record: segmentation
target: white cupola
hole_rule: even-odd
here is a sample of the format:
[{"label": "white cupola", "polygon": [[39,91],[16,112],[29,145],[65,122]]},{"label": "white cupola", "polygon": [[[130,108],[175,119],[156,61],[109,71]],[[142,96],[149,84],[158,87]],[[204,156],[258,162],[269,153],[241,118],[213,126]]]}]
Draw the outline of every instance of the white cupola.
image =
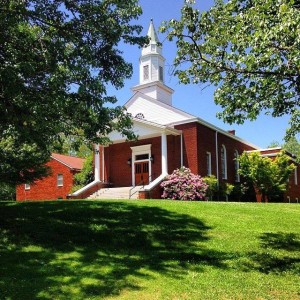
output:
[{"label": "white cupola", "polygon": [[157,100],[165,103],[172,106],[172,96],[173,90],[164,84],[164,75],[165,59],[162,55],[162,47],[158,39],[152,19],[151,18],[150,24],[147,35],[149,38],[149,44],[142,49],[142,51],[139,63],[140,63],[140,81],[138,86],[136,86],[132,89],[134,92],[139,91]]}]

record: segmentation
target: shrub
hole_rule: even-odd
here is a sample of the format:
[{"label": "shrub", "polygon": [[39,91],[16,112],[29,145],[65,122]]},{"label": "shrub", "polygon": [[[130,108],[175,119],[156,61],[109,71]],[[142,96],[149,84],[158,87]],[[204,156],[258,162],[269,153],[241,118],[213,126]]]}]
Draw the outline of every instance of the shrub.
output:
[{"label": "shrub", "polygon": [[210,201],[211,200],[217,195],[219,189],[218,182],[217,178],[213,175],[211,175],[203,178],[204,182],[208,185],[206,193]]},{"label": "shrub", "polygon": [[201,176],[193,174],[189,168],[184,167],[174,170],[172,174],[167,176],[165,180],[161,183],[161,187],[163,187],[163,191],[162,198],[168,199],[179,200],[204,200],[206,195],[207,185],[201,177]]}]

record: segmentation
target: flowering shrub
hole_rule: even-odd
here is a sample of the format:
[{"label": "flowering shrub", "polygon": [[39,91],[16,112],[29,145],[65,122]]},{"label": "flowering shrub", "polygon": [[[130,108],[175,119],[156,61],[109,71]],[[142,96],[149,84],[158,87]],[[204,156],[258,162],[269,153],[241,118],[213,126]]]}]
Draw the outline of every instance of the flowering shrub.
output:
[{"label": "flowering shrub", "polygon": [[162,198],[168,199],[187,200],[204,200],[206,192],[208,186],[201,177],[201,176],[193,174],[189,168],[184,167],[174,170],[172,174],[167,176],[165,180],[161,183],[161,187],[163,187],[163,191]]}]

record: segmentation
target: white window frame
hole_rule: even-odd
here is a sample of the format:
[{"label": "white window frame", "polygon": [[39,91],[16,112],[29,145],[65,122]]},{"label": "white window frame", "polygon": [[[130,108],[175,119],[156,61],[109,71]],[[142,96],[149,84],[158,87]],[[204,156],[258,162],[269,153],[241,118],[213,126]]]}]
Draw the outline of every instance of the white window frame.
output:
[{"label": "white window frame", "polygon": [[227,153],[225,145],[222,145],[221,148],[221,167],[222,179],[226,180],[227,178]]},{"label": "white window frame", "polygon": [[24,188],[26,190],[30,190],[30,188],[31,188],[29,183],[25,183]]},{"label": "white window frame", "polygon": [[63,174],[57,174],[57,185],[58,187],[62,187],[64,184],[64,179]]},{"label": "white window frame", "polygon": [[147,64],[143,66],[143,81],[148,81],[150,77],[150,69],[148,64]]},{"label": "white window frame", "polygon": [[294,171],[295,183],[295,185],[298,185],[298,167],[296,167]]},{"label": "white window frame", "polygon": [[235,174],[235,182],[240,182],[239,166],[239,160],[238,162],[239,154],[237,150],[235,150],[234,154],[234,158]]},{"label": "white window frame", "polygon": [[211,154],[210,152],[206,152],[206,157],[207,171],[207,175],[210,176],[212,175],[212,163]]},{"label": "white window frame", "polygon": [[163,66],[159,66],[159,81],[163,82],[164,80],[164,73]]}]

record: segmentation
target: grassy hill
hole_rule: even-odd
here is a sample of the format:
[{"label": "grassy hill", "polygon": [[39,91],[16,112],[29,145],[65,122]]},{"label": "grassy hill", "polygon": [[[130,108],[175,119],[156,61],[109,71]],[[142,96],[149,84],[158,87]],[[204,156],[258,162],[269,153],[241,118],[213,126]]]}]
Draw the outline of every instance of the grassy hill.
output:
[{"label": "grassy hill", "polygon": [[300,299],[300,205],[293,204],[217,203],[139,200],[123,201],[67,201],[24,203],[0,202],[0,299],[156,299]]}]

